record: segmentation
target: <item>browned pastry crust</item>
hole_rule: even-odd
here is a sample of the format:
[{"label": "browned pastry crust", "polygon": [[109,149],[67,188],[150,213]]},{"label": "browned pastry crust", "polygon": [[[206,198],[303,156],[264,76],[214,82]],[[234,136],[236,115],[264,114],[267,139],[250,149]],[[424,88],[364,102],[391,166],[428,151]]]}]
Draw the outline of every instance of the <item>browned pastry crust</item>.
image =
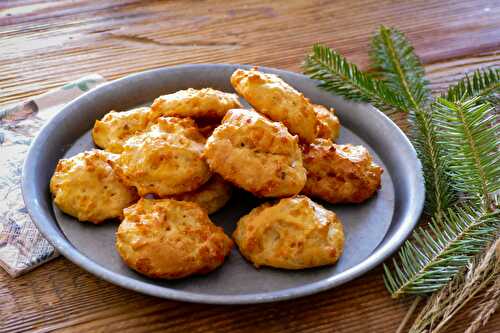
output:
[{"label": "browned pastry crust", "polygon": [[169,116],[199,118],[201,117],[210,118],[216,118],[221,119],[229,109],[242,107],[236,94],[222,92],[211,88],[197,89],[190,88],[186,90],[181,90],[171,94],[161,96],[156,99],[152,105],[152,109],[155,114],[159,116]]},{"label": "browned pastry crust", "polygon": [[50,181],[50,189],[54,197],[54,201],[62,211],[82,221],[86,221],[98,224],[108,219],[121,217],[123,208],[128,206],[138,199],[135,189],[124,185],[114,172],[108,161],[119,156],[101,150],[85,151],[68,159],[61,159],[58,163],[55,172]]},{"label": "browned pastry crust", "polygon": [[262,266],[269,266],[288,269],[299,269],[333,264],[338,260],[343,251],[344,243],[343,225],[335,214],[304,196],[297,196],[290,198],[282,199],[276,204],[266,203],[254,209],[247,215],[240,219],[233,236],[242,254],[257,267]]},{"label": "browned pastry crust", "polygon": [[112,111],[108,113],[100,120],[96,120],[92,133],[93,140],[97,146],[111,152],[116,153],[122,152],[124,143],[129,137],[145,131],[152,121],[152,116],[151,109],[147,107],[142,107],[140,108],[120,112]]},{"label": "browned pastry crust", "polygon": [[237,69],[231,76],[231,82],[236,91],[248,101],[256,110],[273,120],[282,122],[291,132],[307,142],[312,142],[316,138],[317,130],[317,121],[313,107],[307,98],[292,87],[276,75],[259,72],[256,69],[248,70]]},{"label": "browned pastry crust", "polygon": [[338,139],[340,132],[340,123],[338,118],[335,114],[335,109],[331,108],[329,109],[324,106],[315,104],[314,109],[318,123],[318,138],[328,139],[334,142]]},{"label": "browned pastry crust", "polygon": [[211,175],[210,171],[202,156],[205,139],[199,132],[193,120],[188,118],[160,117],[147,131],[135,136],[130,137],[124,144],[124,149],[119,158],[112,164],[120,178],[127,184],[136,187],[140,195],[154,194],[162,197],[195,190],[207,181]]},{"label": "browned pastry crust", "polygon": [[371,197],[381,187],[381,176],[383,169],[372,161],[372,158],[367,149],[362,146],[356,146],[348,144],[344,145],[333,144],[330,140],[317,139],[315,143],[303,147],[303,157],[304,165],[307,171],[307,181],[303,191],[304,194],[322,199],[331,203],[360,203]]},{"label": "browned pastry crust", "polygon": [[219,174],[226,180],[258,196],[265,197],[282,197],[294,195],[301,191],[305,183],[305,170],[302,165],[301,155],[297,137],[291,135],[281,123],[271,121],[254,111],[239,109],[232,109],[226,114],[221,125],[217,128],[207,142],[204,154],[211,169]]},{"label": "browned pastry crust", "polygon": [[224,234],[222,228],[215,226],[210,220],[206,212],[195,203],[165,199],[143,199],[124,210],[124,219],[120,225],[116,234],[116,247],[121,257],[128,266],[140,273],[153,278],[174,279],[180,278],[195,274],[205,274],[219,267],[224,261],[226,256],[230,253],[233,243],[229,237]]}]

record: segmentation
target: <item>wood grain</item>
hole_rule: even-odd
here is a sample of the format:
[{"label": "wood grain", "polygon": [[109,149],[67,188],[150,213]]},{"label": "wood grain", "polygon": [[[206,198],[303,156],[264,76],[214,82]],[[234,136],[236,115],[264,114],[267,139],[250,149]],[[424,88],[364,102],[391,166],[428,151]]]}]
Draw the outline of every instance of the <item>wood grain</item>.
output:
[{"label": "wood grain", "polygon": [[[0,106],[19,101],[90,73],[98,73],[110,80],[138,71],[184,63],[248,63],[299,71],[301,62],[313,43],[322,42],[334,47],[363,68],[368,68],[369,60],[367,52],[371,35],[380,24],[395,26],[407,33],[424,63],[433,89],[439,92],[466,72],[481,67],[500,64],[500,8],[497,1],[419,1],[407,2],[371,0],[359,1],[171,1],[0,1]],[[138,294],[97,279],[61,257],[14,281],[0,271],[0,332],[15,332],[28,330],[86,332],[149,332],[153,331],[194,332],[394,332],[408,307],[408,300],[392,300],[385,290],[379,268],[339,288],[297,300],[271,304],[232,307],[189,304],[163,300]],[[446,332],[463,332],[470,320],[461,314]],[[496,314],[481,332],[499,332],[500,315]]]}]

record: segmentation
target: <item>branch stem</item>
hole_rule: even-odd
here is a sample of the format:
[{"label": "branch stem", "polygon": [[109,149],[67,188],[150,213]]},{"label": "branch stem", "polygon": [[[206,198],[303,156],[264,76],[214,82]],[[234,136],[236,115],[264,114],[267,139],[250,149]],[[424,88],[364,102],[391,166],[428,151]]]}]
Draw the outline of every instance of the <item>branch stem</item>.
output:
[{"label": "branch stem", "polygon": [[403,333],[404,329],[407,325],[409,321],[416,309],[419,304],[422,300],[422,296],[416,296],[414,300],[404,317],[402,321],[398,327],[396,331],[396,333]]}]

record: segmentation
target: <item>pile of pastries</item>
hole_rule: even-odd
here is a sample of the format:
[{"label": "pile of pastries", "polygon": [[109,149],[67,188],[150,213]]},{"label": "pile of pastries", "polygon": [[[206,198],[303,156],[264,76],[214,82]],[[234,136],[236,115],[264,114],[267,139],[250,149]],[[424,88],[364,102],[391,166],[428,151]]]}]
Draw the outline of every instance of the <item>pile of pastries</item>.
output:
[{"label": "pile of pastries", "polygon": [[[151,106],[120,112],[111,111],[95,123],[92,133],[95,144],[102,149],[94,149],[60,161],[50,182],[50,188],[56,204],[64,212],[82,221],[98,224],[114,218],[121,221],[116,234],[116,248],[123,261],[134,270],[149,277],[171,279],[210,272],[222,264],[231,251],[234,240],[243,256],[257,267],[268,266],[285,269],[299,269],[334,264],[342,254],[344,245],[343,226],[337,215],[309,198],[317,198],[330,203],[360,203],[371,197],[381,186],[382,168],[374,163],[366,147],[335,143],[341,126],[333,109],[313,104],[299,92],[276,75],[264,73],[255,68],[250,70],[237,69],[231,76],[231,83],[237,93],[249,103],[253,109],[244,109],[237,95],[208,88],[199,90],[189,89],[158,97]],[[268,200],[240,219],[231,238],[208,217],[223,207],[231,197],[233,186]]]}]

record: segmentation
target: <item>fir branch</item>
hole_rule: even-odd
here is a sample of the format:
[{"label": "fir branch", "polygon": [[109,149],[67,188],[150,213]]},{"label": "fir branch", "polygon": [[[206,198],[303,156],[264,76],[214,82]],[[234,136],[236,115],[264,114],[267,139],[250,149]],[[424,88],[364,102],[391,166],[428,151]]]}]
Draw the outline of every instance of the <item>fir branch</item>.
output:
[{"label": "fir branch", "polygon": [[345,97],[351,100],[371,103],[386,112],[391,113],[400,108],[404,109],[405,105],[399,96],[390,91],[384,83],[359,70],[357,66],[349,62],[337,52],[321,44],[317,44],[313,46],[312,53],[307,56],[303,65],[304,73],[308,75],[312,78],[320,81],[319,86],[328,91]]},{"label": "fir branch", "polygon": [[485,253],[469,264],[466,273],[457,275],[446,287],[435,293],[429,298],[425,306],[423,307],[409,331],[411,333],[417,333],[430,332],[437,333],[446,327],[452,317],[478,294],[498,278],[500,273],[500,261],[496,253],[498,247],[500,247],[500,238],[493,242]]},{"label": "fir branch", "polygon": [[478,69],[470,76],[466,74],[466,76],[456,84],[449,87],[446,93],[442,93],[441,97],[451,102],[456,102],[461,100],[470,99],[479,96],[484,99],[497,92],[500,90],[500,69],[496,68],[488,68],[484,69]]},{"label": "fir branch", "polygon": [[427,229],[419,228],[412,234],[412,240],[407,240],[399,252],[398,260],[393,259],[393,271],[384,264],[384,280],[387,288],[394,299],[405,294],[416,294],[429,293],[439,289],[451,280],[460,269],[469,262],[470,258],[482,250],[487,242],[491,241],[498,227],[498,220],[500,213],[498,209],[492,212],[479,208],[473,208],[467,205],[463,205],[447,211],[443,216],[440,224],[434,217]]},{"label": "fir branch", "polygon": [[411,109],[418,111],[424,107],[430,97],[430,93],[427,87],[428,83],[425,77],[425,72],[418,57],[414,52],[413,48],[404,35],[404,34],[395,29],[381,26],[378,33],[373,37],[371,55],[372,60],[375,64],[376,74],[381,77],[388,87],[395,93],[402,96],[407,109]]},{"label": "fir branch", "polygon": [[414,128],[412,139],[423,167],[426,189],[426,201],[425,210],[430,216],[434,215],[439,220],[442,212],[448,208],[453,201],[453,192],[449,186],[449,178],[447,174],[447,166],[443,148],[441,144],[432,114],[426,108],[430,99],[430,95],[424,69],[418,57],[414,52],[413,48],[403,34],[395,29],[391,29],[381,26],[378,33],[373,37],[371,56],[376,68],[376,73],[394,93],[402,97],[406,109],[411,111],[410,115]]},{"label": "fir branch", "polygon": [[433,216],[439,221],[443,212],[450,207],[455,200],[454,192],[450,186],[450,180],[447,171],[448,167],[446,157],[444,152],[445,150],[438,137],[438,133],[432,113],[425,110],[418,110],[412,116],[412,122],[415,128],[414,129],[415,134],[412,140],[417,152],[419,158],[422,163],[424,174],[426,193],[425,211],[428,215]]},{"label": "fir branch", "polygon": [[485,203],[487,207],[491,206],[490,194],[500,190],[500,155],[498,151],[499,142],[498,137],[500,126],[497,115],[492,111],[493,107],[489,102],[478,104],[479,96],[465,101],[451,102],[440,97],[434,107],[438,125],[442,138],[446,143],[445,147],[449,164],[449,168],[454,187],[459,191],[465,193],[469,196],[479,196]]}]

